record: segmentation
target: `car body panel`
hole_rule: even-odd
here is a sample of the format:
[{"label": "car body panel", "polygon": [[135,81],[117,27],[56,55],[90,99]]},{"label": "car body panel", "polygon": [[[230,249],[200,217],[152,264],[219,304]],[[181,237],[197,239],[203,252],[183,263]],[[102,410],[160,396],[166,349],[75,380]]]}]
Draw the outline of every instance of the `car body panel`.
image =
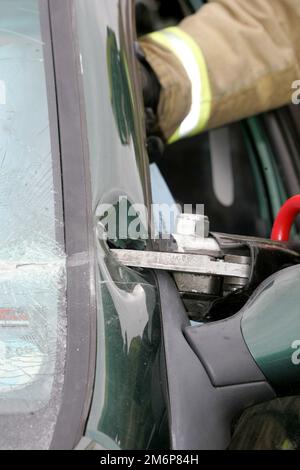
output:
[{"label": "car body panel", "polygon": [[[135,80],[132,19],[132,2],[111,0],[100,3],[94,0],[84,3],[80,0],[74,2],[78,33],[78,41],[84,92],[84,101],[87,123],[87,135],[90,159],[90,171],[92,179],[93,215],[95,252],[97,257],[96,278],[97,312],[97,354],[96,379],[90,415],[85,435],[102,446],[117,446],[122,449],[145,448],[153,446],[164,417],[164,403],[160,388],[160,356],[161,352],[160,323],[155,282],[151,275],[141,274],[117,265],[97,237],[97,225],[103,215],[103,204],[119,205],[119,197],[126,196],[130,204],[148,204],[146,163],[142,120],[138,110],[142,108],[140,90],[135,88]],[[85,24],[89,24],[88,32]]]}]

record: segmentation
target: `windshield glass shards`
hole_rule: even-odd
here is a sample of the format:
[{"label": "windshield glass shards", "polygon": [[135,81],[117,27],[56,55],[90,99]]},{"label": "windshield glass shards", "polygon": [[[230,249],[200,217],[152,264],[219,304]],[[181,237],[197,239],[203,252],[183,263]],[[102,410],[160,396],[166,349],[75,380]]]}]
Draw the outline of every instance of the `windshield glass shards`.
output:
[{"label": "windshield glass shards", "polygon": [[45,61],[38,0],[0,0],[0,312],[0,449],[48,448],[50,444],[59,408],[64,372],[66,333],[65,302],[66,270],[63,237],[63,226],[59,200],[61,196],[55,182],[49,115]]}]

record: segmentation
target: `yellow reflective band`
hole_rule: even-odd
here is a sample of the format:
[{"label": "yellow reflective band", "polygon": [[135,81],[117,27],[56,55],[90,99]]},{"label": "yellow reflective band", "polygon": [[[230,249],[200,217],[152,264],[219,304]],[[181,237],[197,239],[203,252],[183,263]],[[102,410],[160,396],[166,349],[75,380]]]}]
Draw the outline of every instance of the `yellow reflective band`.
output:
[{"label": "yellow reflective band", "polygon": [[149,35],[152,39],[161,45],[171,50],[179,59],[186,71],[190,79],[192,86],[192,105],[189,113],[175,133],[169,140],[170,144],[181,138],[195,135],[204,130],[210,117],[212,96],[211,89],[205,60],[201,50],[193,39],[193,38],[179,28],[175,27],[171,27],[159,32],[156,32]]}]

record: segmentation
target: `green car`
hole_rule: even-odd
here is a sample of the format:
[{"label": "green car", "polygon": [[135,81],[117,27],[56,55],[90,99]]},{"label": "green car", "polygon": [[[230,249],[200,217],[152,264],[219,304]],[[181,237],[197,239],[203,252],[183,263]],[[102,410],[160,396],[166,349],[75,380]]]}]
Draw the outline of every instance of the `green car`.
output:
[{"label": "green car", "polygon": [[[0,231],[0,449],[93,449],[106,450],[296,448],[300,446],[299,353],[298,283],[300,275],[299,224],[296,220],[290,244],[269,241],[272,225],[283,202],[300,191],[300,108],[294,105],[169,146],[156,164],[149,164],[150,143],[147,139],[137,52],[137,36],[176,22],[203,4],[195,1],[83,0],[0,0],[0,209],[2,224]],[[168,225],[168,212],[152,214],[152,203],[164,208],[172,207],[173,221]],[[205,213],[192,213],[196,204],[205,206]],[[186,214],[181,211],[186,204],[192,208]]]}]

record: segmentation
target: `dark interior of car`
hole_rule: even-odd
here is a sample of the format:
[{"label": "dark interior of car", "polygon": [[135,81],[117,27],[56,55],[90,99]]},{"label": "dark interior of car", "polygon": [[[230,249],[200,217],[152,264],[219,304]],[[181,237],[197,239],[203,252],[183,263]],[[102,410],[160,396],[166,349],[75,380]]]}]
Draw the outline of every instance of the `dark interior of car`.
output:
[{"label": "dark interior of car", "polygon": [[[295,106],[288,106],[211,131],[192,138],[184,139],[166,147],[163,154],[156,164],[176,203],[182,206],[186,204],[205,204],[205,214],[209,217],[211,232],[216,232],[269,239],[274,221],[280,208],[288,198],[299,193],[300,185],[300,125],[300,108]],[[269,402],[265,404],[249,408],[233,426],[233,436],[230,449],[244,449],[279,448],[283,436],[287,436],[283,445],[288,447],[292,441],[299,446],[299,398],[291,397]],[[136,5],[137,31],[138,37],[161,28],[176,24],[185,16],[194,12],[205,3],[201,0],[180,0],[171,2],[164,0],[137,0]],[[298,216],[292,235],[297,247],[300,231],[300,220]],[[231,314],[239,309],[241,305],[235,309],[229,300]],[[220,319],[220,312],[216,311],[216,319]]]},{"label": "dark interior of car", "polygon": [[[299,191],[300,184],[299,141],[299,107],[287,107],[229,125],[224,128],[207,132],[193,138],[185,139],[167,147],[157,165],[177,204],[205,204],[205,214],[209,216],[211,231],[269,238],[273,222],[279,209],[272,202],[275,191],[279,206],[287,199]],[[139,36],[160,28],[175,24],[186,15],[191,13],[204,2],[200,1],[187,1],[139,0],[136,5],[137,31]]]}]

